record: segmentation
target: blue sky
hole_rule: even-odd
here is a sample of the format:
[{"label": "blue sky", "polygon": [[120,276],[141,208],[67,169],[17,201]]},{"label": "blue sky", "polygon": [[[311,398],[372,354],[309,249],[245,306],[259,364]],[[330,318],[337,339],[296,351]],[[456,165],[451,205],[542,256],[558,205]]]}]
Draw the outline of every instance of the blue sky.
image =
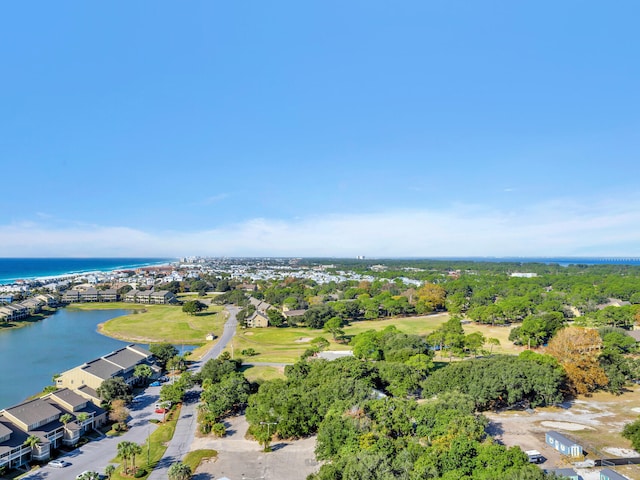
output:
[{"label": "blue sky", "polygon": [[640,5],[633,1],[498,2],[426,1],[321,1],[173,2],[12,2],[0,6],[0,96],[0,256],[117,256],[244,255],[327,256],[605,255],[640,256],[640,192],[637,187],[640,145],[640,63],[638,59]]}]

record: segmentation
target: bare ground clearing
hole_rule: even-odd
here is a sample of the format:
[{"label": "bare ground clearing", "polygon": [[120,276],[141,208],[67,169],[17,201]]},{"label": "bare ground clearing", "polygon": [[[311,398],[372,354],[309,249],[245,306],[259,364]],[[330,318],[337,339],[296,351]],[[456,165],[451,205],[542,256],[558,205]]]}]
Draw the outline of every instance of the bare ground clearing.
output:
[{"label": "bare ground clearing", "polygon": [[[518,446],[525,450],[539,450],[547,460],[542,466],[544,469],[571,467],[571,460],[545,444],[545,432],[555,430],[580,443],[587,454],[587,459],[611,458],[618,456],[623,457],[633,452],[629,441],[623,438],[620,434],[624,425],[637,419],[640,402],[640,388],[634,386],[632,390],[620,396],[616,396],[606,393],[598,393],[590,397],[582,397],[564,404],[560,407],[549,407],[536,409],[532,414],[522,411],[489,412],[485,413],[490,422],[489,433],[506,446]],[[621,473],[635,480],[640,480],[640,466],[627,466]],[[579,471],[585,480],[598,479],[597,469]]]},{"label": "bare ground clearing", "polygon": [[196,437],[191,446],[191,450],[206,449],[213,449],[218,451],[217,459],[202,463],[196,471],[196,478],[206,478],[217,479],[225,476],[232,480],[248,480],[252,479],[271,480],[295,480],[304,479],[308,475],[317,471],[319,467],[314,455],[315,437],[294,441],[276,441],[272,444],[273,452],[264,453],[258,443],[245,438],[248,427],[245,416],[229,418],[226,423],[228,434],[225,438],[216,438],[212,436]]}]

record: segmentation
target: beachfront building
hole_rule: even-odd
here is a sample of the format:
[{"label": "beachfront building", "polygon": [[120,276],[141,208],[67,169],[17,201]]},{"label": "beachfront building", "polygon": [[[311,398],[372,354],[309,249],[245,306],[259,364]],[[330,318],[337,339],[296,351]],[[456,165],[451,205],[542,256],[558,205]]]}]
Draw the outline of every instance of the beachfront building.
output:
[{"label": "beachfront building", "polygon": [[545,434],[545,443],[563,454],[572,457],[581,457],[583,454],[582,447],[578,444],[559,433],[554,431],[550,431]]},{"label": "beachfront building", "polygon": [[136,383],[138,379],[134,375],[135,366],[142,364],[148,364],[158,377],[162,370],[155,364],[152,353],[136,345],[128,345],[105,356],[95,359],[62,373],[56,380],[57,388],[67,388],[76,390],[80,394],[91,400],[97,399],[99,405],[99,401],[96,391],[103,381],[119,376],[123,378],[125,382],[131,385]]}]

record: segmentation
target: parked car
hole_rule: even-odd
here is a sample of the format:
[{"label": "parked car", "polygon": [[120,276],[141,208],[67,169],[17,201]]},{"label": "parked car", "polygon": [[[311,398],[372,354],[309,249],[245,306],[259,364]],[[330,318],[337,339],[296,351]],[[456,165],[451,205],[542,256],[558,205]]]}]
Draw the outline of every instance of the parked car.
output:
[{"label": "parked car", "polygon": [[61,459],[55,459],[57,460],[52,460],[48,462],[48,466],[56,468],[63,468],[70,465],[70,463],[65,461]]},{"label": "parked car", "polygon": [[161,384],[160,381],[155,381],[151,383],[150,386],[154,387],[158,387],[162,385]]}]

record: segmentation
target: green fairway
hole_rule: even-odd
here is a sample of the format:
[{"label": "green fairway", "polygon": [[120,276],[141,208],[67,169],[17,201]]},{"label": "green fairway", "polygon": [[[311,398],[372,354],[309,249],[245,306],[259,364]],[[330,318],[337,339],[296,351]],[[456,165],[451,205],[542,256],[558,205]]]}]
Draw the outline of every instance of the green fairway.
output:
[{"label": "green fairway", "polygon": [[[242,350],[252,348],[259,354],[251,357],[244,357],[247,362],[273,362],[292,363],[298,360],[305,351],[313,345],[309,342],[320,335],[331,342],[328,350],[349,350],[350,346],[345,342],[335,342],[330,334],[323,331],[304,328],[282,328],[270,327],[266,328],[239,329],[233,340],[233,352],[236,357],[242,357]],[[343,328],[347,339],[368,330],[381,330],[389,326],[395,326],[401,331],[408,334],[427,335],[436,329],[449,319],[449,315],[445,313],[427,316],[405,317],[397,317],[388,319],[354,322]],[[487,338],[491,337],[499,339],[500,345],[493,348],[493,353],[505,353],[516,354],[522,351],[522,347],[515,347],[508,339],[511,327],[494,327],[471,323],[464,325],[465,333],[481,332]],[[231,344],[226,348],[231,353]],[[249,369],[246,374],[252,375]]]},{"label": "green fairway", "polygon": [[250,382],[254,382],[261,383],[264,381],[271,380],[279,378],[284,378],[284,368],[280,367],[264,366],[243,366],[241,371],[244,375]]},{"label": "green fairway", "polygon": [[219,336],[222,332],[225,319],[225,315],[222,311],[224,307],[212,306],[200,314],[194,315],[189,315],[183,312],[181,306],[167,305],[144,305],[121,303],[93,303],[75,305],[71,308],[89,309],[116,308],[135,310],[130,314],[112,319],[100,326],[100,332],[109,336],[127,341],[142,343],[168,342],[176,344],[201,344],[205,342],[206,335],[211,332]]}]

